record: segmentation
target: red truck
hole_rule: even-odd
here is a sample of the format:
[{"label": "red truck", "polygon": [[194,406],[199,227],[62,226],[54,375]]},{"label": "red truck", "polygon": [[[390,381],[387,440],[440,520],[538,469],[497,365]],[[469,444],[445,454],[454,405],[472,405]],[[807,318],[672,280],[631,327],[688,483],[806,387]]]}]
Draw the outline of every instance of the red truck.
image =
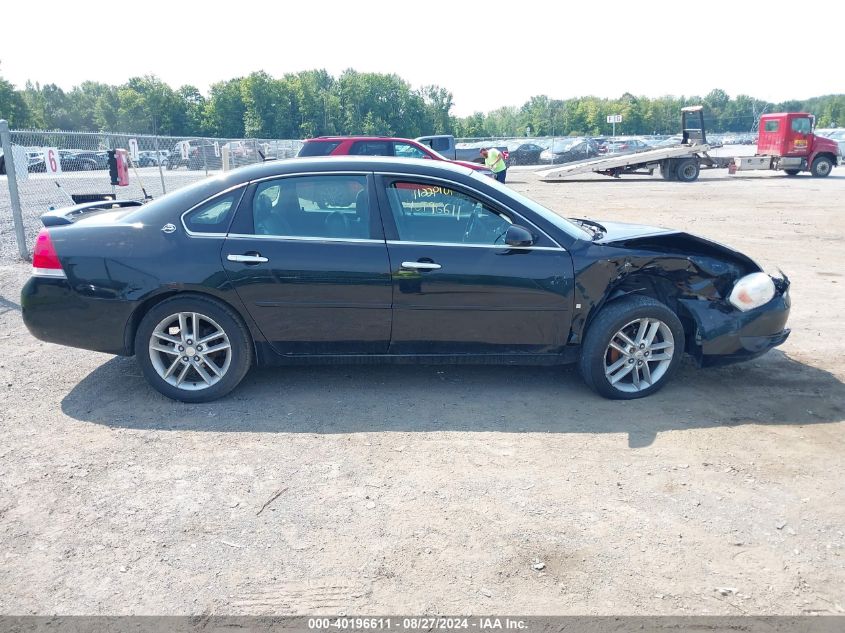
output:
[{"label": "red truck", "polygon": [[815,177],[827,177],[834,166],[843,164],[843,158],[835,141],[814,134],[814,116],[807,113],[779,113],[763,115],[760,120],[759,135],[756,154],[752,156],[727,157],[711,155],[706,133],[702,105],[682,107],[681,125],[682,133],[679,144],[612,156],[608,155],[593,159],[549,168],[537,173],[544,182],[556,182],[575,175],[593,172],[618,178],[625,174],[653,174],[658,168],[664,179],[685,182],[697,181],[702,168],[728,168],[730,173],[751,170],[782,170],[792,177],[802,171],[808,171]]},{"label": "red truck", "polygon": [[827,177],[833,168],[842,161],[837,142],[814,134],[814,116],[808,113],[774,113],[761,116],[756,155],[746,157],[736,157],[729,168],[731,173],[739,171],[764,169],[783,170],[789,175],[795,175],[802,171],[809,171],[814,177]]}]

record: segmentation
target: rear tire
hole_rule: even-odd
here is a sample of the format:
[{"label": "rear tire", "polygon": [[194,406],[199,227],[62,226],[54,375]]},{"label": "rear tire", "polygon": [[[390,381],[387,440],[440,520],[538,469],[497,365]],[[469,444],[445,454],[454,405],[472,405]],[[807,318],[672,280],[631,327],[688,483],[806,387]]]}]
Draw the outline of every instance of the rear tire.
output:
[{"label": "rear tire", "polygon": [[664,180],[669,181],[674,181],[676,177],[675,163],[671,161],[665,161],[661,166],[661,175]]},{"label": "rear tire", "polygon": [[238,385],[251,367],[253,360],[253,347],[250,334],[238,315],[229,307],[209,297],[193,295],[172,297],[154,306],[142,319],[135,336],[135,354],[145,377],[152,387],[170,399],[194,403],[211,401],[224,396]]},{"label": "rear tire", "polygon": [[700,172],[700,165],[697,159],[692,158],[680,160],[676,167],[676,179],[680,182],[692,182],[698,179]]},{"label": "rear tire", "polygon": [[824,156],[819,156],[813,162],[811,168],[811,173],[813,177],[825,177],[829,175],[832,170],[833,164],[829,158]]},{"label": "rear tire", "polygon": [[801,170],[793,169],[785,169],[784,172],[789,176],[797,176],[800,171]]},{"label": "rear tire", "polygon": [[630,296],[609,303],[602,309],[590,325],[584,338],[578,365],[580,373],[588,386],[606,398],[625,400],[648,396],[662,388],[675,372],[684,352],[684,329],[678,317],[664,304],[652,298],[643,296]]}]

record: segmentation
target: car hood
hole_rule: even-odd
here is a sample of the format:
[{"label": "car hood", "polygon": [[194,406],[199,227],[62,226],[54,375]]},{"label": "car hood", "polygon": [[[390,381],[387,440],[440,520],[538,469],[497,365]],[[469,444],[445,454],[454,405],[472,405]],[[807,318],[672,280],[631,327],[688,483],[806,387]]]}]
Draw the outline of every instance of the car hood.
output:
[{"label": "car hood", "polygon": [[604,236],[596,241],[598,243],[606,243],[640,237],[676,233],[679,232],[671,229],[640,224],[619,222],[609,222],[601,221],[600,223],[607,231]]},{"label": "car hood", "polygon": [[727,246],[696,235],[676,230],[646,225],[609,221],[611,222],[600,222],[607,232],[593,243],[604,246],[628,248],[638,250],[655,251],[666,254],[697,258],[704,257],[733,263],[746,273],[762,271],[761,267],[749,257]]},{"label": "car hood", "polygon": [[478,171],[483,171],[489,169],[483,164],[466,161],[449,161],[449,162]]}]

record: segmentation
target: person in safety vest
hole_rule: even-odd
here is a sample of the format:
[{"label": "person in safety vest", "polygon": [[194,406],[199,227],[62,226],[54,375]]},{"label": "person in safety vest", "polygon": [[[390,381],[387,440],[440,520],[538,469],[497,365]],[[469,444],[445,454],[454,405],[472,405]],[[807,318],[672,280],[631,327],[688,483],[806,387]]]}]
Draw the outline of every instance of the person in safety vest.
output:
[{"label": "person in safety vest", "polygon": [[490,147],[492,148],[481,148],[480,153],[484,159],[484,163],[493,173],[495,177],[499,182],[504,183],[506,179],[507,165],[505,161],[505,157],[500,150]]}]

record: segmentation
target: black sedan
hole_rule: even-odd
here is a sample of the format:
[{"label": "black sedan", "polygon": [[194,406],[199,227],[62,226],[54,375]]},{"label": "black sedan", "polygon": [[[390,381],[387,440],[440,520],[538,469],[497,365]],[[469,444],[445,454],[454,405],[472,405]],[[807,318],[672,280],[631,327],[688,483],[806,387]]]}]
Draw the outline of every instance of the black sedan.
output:
[{"label": "black sedan", "polygon": [[121,355],[135,355],[150,385],[170,398],[193,402],[212,400],[230,392],[255,364],[396,362],[542,364],[576,363],[587,384],[605,397],[627,399],[651,395],[668,381],[686,351],[702,365],[754,358],[787,339],[788,280],[767,276],[753,260],[731,249],[691,234],[645,226],[563,218],[505,186],[465,168],[433,161],[371,157],[339,157],[270,162],[246,167],[189,186],[149,203],[91,203],[45,213],[33,260],[33,275],[22,290],[23,319],[32,334],[45,341]]},{"label": "black sedan", "polygon": [[593,139],[576,137],[574,138],[564,138],[554,140],[551,147],[541,152],[540,157],[540,161],[544,163],[552,163],[556,164],[573,162],[587,159],[595,157],[599,155],[599,146]]},{"label": "black sedan", "polygon": [[537,165],[541,163],[540,154],[546,149],[536,143],[516,141],[508,144],[508,153],[509,151],[508,165]]}]

